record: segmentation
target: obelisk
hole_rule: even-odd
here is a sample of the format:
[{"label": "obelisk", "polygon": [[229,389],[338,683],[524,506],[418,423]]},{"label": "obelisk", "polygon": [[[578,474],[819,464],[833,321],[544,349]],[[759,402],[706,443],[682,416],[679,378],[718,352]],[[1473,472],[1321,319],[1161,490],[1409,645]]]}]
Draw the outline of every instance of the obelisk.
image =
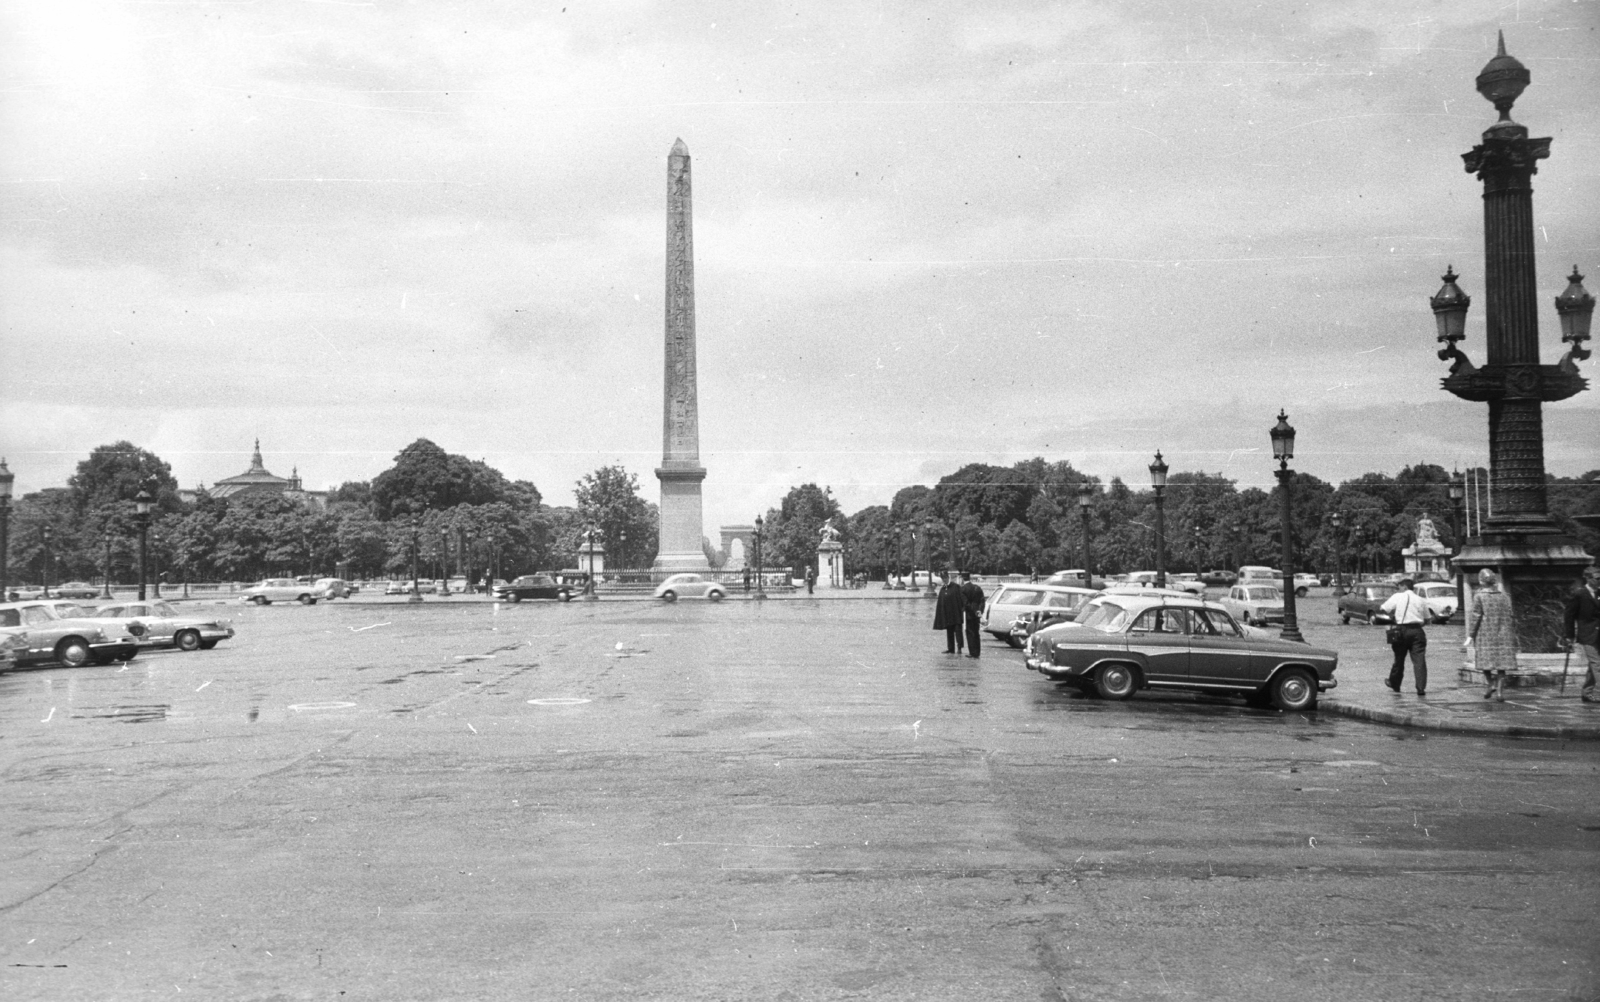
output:
[{"label": "obelisk", "polygon": [[673,144],[668,162],[665,316],[663,463],[655,472],[661,484],[658,531],[658,553],[653,568],[664,571],[706,570],[709,566],[702,544],[701,484],[707,472],[699,463],[690,155],[681,137]]}]

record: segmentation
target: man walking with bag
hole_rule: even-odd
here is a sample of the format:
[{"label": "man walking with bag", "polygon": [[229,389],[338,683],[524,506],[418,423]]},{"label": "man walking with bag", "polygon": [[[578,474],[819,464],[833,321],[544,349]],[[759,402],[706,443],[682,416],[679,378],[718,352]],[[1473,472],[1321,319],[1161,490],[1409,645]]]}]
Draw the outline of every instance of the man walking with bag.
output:
[{"label": "man walking with bag", "polygon": [[1569,650],[1575,642],[1587,660],[1587,673],[1581,690],[1582,700],[1588,703],[1600,702],[1600,690],[1596,687],[1600,678],[1600,568],[1590,566],[1584,570],[1582,583],[1570,598],[1564,610],[1564,641]]},{"label": "man walking with bag", "polygon": [[1394,625],[1387,632],[1387,637],[1394,654],[1394,662],[1386,683],[1396,693],[1400,692],[1403,679],[1406,653],[1410,653],[1417,695],[1425,695],[1427,683],[1426,648],[1427,640],[1424,628],[1427,612],[1426,602],[1413,591],[1414,582],[1408,578],[1399,581],[1399,590],[1382,604],[1380,611],[1392,618]]}]

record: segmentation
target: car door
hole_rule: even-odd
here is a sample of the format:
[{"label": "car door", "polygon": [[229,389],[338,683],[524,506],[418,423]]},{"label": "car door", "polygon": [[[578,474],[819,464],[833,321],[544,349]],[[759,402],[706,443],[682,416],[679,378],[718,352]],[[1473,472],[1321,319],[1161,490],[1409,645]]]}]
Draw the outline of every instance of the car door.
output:
[{"label": "car door", "polygon": [[1141,655],[1145,666],[1145,677],[1148,682],[1184,682],[1188,679],[1190,650],[1187,610],[1158,607],[1144,610],[1130,627],[1127,635],[1129,652]]},{"label": "car door", "polygon": [[1192,610],[1190,642],[1190,682],[1197,685],[1236,685],[1264,681],[1263,669],[1254,658],[1241,629],[1231,617],[1216,610]]}]

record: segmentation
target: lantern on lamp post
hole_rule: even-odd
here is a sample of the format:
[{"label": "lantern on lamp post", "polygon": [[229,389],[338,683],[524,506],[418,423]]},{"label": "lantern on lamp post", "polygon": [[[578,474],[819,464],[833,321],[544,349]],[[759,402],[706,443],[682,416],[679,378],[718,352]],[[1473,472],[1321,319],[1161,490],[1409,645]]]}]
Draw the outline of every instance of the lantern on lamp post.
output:
[{"label": "lantern on lamp post", "polygon": [[1166,588],[1165,557],[1166,545],[1164,527],[1164,501],[1163,497],[1169,468],[1164,462],[1158,449],[1153,463],[1149,466],[1155,498],[1156,518],[1155,534],[1156,538],[1156,588]]},{"label": "lantern on lamp post", "polygon": [[136,518],[139,532],[138,567],[138,580],[137,597],[140,602],[146,601],[148,545],[148,535],[153,499],[146,489],[142,487],[135,499]]},{"label": "lantern on lamp post", "polygon": [[1279,468],[1275,473],[1279,481],[1282,494],[1281,523],[1284,620],[1280,638],[1292,641],[1305,642],[1298,628],[1295,600],[1292,533],[1292,509],[1291,488],[1293,473],[1288,467],[1288,462],[1294,455],[1295,429],[1288,424],[1285,411],[1280,410],[1277,424],[1269,430],[1274,458],[1279,461]]}]

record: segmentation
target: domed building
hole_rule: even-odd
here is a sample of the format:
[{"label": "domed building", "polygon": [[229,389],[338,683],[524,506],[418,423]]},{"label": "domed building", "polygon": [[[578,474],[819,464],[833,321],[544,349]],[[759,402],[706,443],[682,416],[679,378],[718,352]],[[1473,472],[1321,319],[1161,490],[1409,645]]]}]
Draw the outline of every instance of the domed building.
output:
[{"label": "domed building", "polygon": [[277,493],[290,496],[309,506],[324,508],[327,503],[327,492],[305,491],[295,466],[289,478],[284,478],[273,474],[265,468],[259,445],[259,439],[256,439],[249,469],[238,475],[216,481],[208,491],[211,496],[217,498],[229,498],[248,493]]}]

